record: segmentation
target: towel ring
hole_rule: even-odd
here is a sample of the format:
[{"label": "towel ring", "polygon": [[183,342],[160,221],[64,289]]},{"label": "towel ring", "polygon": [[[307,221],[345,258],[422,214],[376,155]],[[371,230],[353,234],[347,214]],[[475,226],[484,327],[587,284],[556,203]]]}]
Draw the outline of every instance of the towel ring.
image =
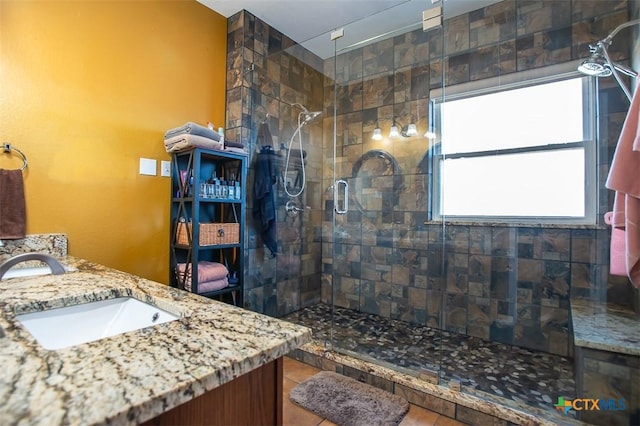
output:
[{"label": "towel ring", "polygon": [[14,151],[18,153],[22,158],[23,160],[23,164],[20,170],[24,170],[27,167],[28,163],[26,156],[22,151],[14,147],[7,143],[6,142],[3,146],[5,154],[6,153],[11,153]]}]

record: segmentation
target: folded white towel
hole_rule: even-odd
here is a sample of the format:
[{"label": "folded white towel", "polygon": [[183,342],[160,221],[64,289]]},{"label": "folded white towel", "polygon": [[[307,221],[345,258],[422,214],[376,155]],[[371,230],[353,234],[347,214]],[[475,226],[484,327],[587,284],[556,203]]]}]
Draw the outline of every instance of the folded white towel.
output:
[{"label": "folded white towel", "polygon": [[189,134],[181,134],[169,138],[164,141],[166,151],[170,153],[192,148],[197,147],[209,149],[220,150],[224,150],[224,144],[215,140],[200,136]]},{"label": "folded white towel", "polygon": [[183,125],[166,131],[165,135],[165,139],[173,137],[182,134],[189,134],[206,137],[213,140],[218,141],[221,139],[221,135],[214,130],[196,123],[192,122],[188,122]]}]

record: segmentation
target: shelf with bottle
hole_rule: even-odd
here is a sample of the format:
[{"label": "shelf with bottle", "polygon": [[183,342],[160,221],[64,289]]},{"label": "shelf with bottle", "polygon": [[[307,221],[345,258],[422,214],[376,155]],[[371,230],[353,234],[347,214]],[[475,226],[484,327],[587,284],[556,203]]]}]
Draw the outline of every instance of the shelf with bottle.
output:
[{"label": "shelf with bottle", "polygon": [[[222,151],[196,148],[188,151],[174,153],[173,162],[171,216],[171,275],[170,279],[172,286],[196,293],[208,297],[230,293],[234,304],[242,302],[243,277],[245,197],[245,186],[247,175],[247,157]],[[199,272],[203,262],[221,263],[229,267],[225,288],[211,290],[208,282],[198,282]],[[175,272],[179,265],[187,265],[195,278],[193,282],[180,279]]]},{"label": "shelf with bottle", "polygon": [[209,178],[200,182],[198,195],[203,200],[221,200],[225,202],[240,202],[242,197],[242,190],[240,182],[236,180],[235,173],[231,173],[230,180],[219,179],[214,169],[213,175]]}]

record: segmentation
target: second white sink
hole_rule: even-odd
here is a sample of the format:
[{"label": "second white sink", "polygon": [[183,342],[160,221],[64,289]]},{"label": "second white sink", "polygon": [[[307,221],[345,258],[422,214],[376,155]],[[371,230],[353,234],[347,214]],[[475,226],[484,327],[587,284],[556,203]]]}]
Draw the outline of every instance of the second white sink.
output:
[{"label": "second white sink", "polygon": [[139,329],[152,326],[179,319],[180,317],[157,307],[130,297],[117,298],[18,315],[17,319],[45,349],[55,350],[93,341]]}]

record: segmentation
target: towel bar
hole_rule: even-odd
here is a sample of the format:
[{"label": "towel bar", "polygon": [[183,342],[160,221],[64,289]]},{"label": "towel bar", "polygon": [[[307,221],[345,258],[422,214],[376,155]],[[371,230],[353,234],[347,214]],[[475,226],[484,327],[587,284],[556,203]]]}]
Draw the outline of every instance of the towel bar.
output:
[{"label": "towel bar", "polygon": [[27,167],[28,163],[26,156],[22,151],[14,147],[13,147],[8,143],[4,143],[3,146],[4,152],[9,154],[13,152],[14,151],[18,153],[22,158],[23,160],[23,164],[20,170],[24,170]]}]

